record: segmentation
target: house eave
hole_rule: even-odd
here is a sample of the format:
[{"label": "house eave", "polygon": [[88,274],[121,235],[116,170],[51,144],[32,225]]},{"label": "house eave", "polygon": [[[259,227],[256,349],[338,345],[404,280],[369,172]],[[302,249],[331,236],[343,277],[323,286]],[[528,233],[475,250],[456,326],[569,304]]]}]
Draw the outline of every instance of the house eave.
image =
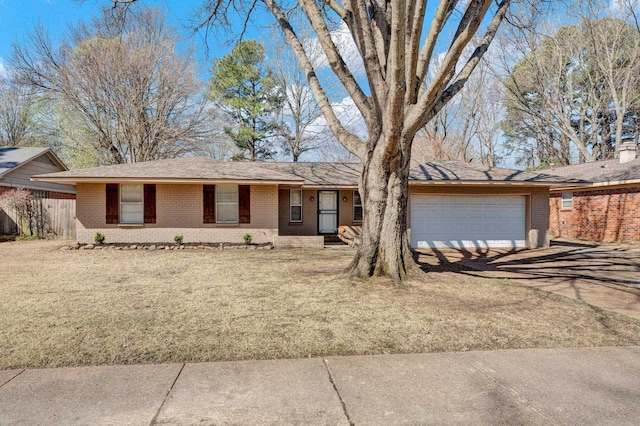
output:
[{"label": "house eave", "polygon": [[[570,184],[558,182],[521,181],[471,181],[467,180],[463,181],[454,181],[414,180],[410,180],[409,185],[423,186],[428,185],[451,185],[482,186],[531,186],[554,187],[563,187]],[[591,185],[587,183],[581,184],[571,183],[572,186],[580,186]]]},{"label": "house eave", "polygon": [[81,177],[47,177],[35,176],[30,178],[33,181],[63,184],[69,184],[76,185],[80,183],[108,183],[117,182],[140,183],[173,184],[240,184],[263,185],[302,185],[303,181],[270,180],[250,179],[218,179],[196,178],[157,178],[135,177],[97,177],[93,178]]},{"label": "house eave", "polygon": [[555,188],[551,189],[552,192],[565,191],[576,189],[582,189],[589,188],[600,189],[606,187],[636,185],[640,185],[640,179],[634,179],[630,180],[619,180],[609,181],[595,182],[580,186],[576,185],[567,186],[562,188]]}]

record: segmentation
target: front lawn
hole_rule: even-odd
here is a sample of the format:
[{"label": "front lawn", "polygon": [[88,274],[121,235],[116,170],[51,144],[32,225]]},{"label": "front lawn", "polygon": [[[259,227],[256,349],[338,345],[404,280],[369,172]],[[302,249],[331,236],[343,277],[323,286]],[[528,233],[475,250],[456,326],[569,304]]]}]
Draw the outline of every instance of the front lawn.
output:
[{"label": "front lawn", "polygon": [[0,242],[0,369],[30,367],[281,358],[333,355],[454,351],[507,348],[620,345],[640,345],[640,322],[592,308],[585,304],[501,280],[487,279],[454,272],[432,272],[423,280],[416,280],[399,287],[384,279],[359,281],[340,274],[354,253],[342,250],[282,250],[260,251],[218,250],[151,251],[59,251],[60,242]]}]

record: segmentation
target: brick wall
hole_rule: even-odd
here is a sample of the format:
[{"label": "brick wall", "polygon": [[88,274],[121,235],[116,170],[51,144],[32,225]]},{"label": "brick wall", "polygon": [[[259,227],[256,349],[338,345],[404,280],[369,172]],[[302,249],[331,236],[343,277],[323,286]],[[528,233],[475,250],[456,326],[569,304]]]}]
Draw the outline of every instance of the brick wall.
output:
[{"label": "brick wall", "polygon": [[105,235],[107,243],[162,243],[173,242],[173,237],[178,234],[184,234],[184,241],[188,243],[203,242],[243,242],[242,236],[246,233],[251,234],[254,242],[258,243],[271,242],[277,233],[278,220],[277,189],[276,185],[251,185],[251,222],[247,224],[203,224],[202,185],[196,184],[156,184],[156,223],[140,225],[106,225],[106,208],[105,184],[77,184],[77,238],[79,243],[91,243],[97,231]]},{"label": "brick wall", "polygon": [[[71,193],[63,193],[61,192],[49,191],[49,197],[47,198],[54,199],[76,199],[76,195]],[[9,186],[0,186],[0,195],[5,192],[11,191],[11,190],[16,188],[14,188]],[[28,190],[32,192],[31,188]]]},{"label": "brick wall", "polygon": [[598,190],[573,192],[573,209],[562,210],[561,205],[561,193],[553,193],[550,198],[550,232],[553,237],[559,237],[607,242],[640,242],[640,186],[624,187]]}]

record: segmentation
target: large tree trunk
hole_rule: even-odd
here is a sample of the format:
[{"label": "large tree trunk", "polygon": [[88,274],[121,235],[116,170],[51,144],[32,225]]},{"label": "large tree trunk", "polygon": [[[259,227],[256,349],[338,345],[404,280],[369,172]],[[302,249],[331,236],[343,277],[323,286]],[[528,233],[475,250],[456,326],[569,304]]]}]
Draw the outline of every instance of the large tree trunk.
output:
[{"label": "large tree trunk", "polygon": [[[375,275],[388,276],[397,281],[420,273],[420,269],[413,257],[407,232],[408,179],[410,163],[410,155],[401,152],[410,153],[411,142],[402,137],[403,142],[394,144],[382,141],[376,144],[376,149],[370,153],[369,161],[364,163],[359,189],[363,205],[363,221],[361,241],[353,260],[347,269],[348,273],[355,276],[366,277]],[[389,147],[389,145],[398,147],[395,154],[391,154],[383,147]]]}]

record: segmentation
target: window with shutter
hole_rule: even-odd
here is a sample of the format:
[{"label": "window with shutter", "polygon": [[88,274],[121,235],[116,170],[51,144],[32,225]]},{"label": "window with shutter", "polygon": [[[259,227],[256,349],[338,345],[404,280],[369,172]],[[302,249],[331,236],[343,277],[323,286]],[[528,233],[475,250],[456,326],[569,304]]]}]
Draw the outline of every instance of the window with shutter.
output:
[{"label": "window with shutter", "polygon": [[215,210],[216,216],[216,223],[238,223],[238,185],[216,185],[216,206]]},{"label": "window with shutter", "polygon": [[140,224],[144,223],[144,189],[142,184],[122,184],[120,187],[120,223],[125,224]]}]

